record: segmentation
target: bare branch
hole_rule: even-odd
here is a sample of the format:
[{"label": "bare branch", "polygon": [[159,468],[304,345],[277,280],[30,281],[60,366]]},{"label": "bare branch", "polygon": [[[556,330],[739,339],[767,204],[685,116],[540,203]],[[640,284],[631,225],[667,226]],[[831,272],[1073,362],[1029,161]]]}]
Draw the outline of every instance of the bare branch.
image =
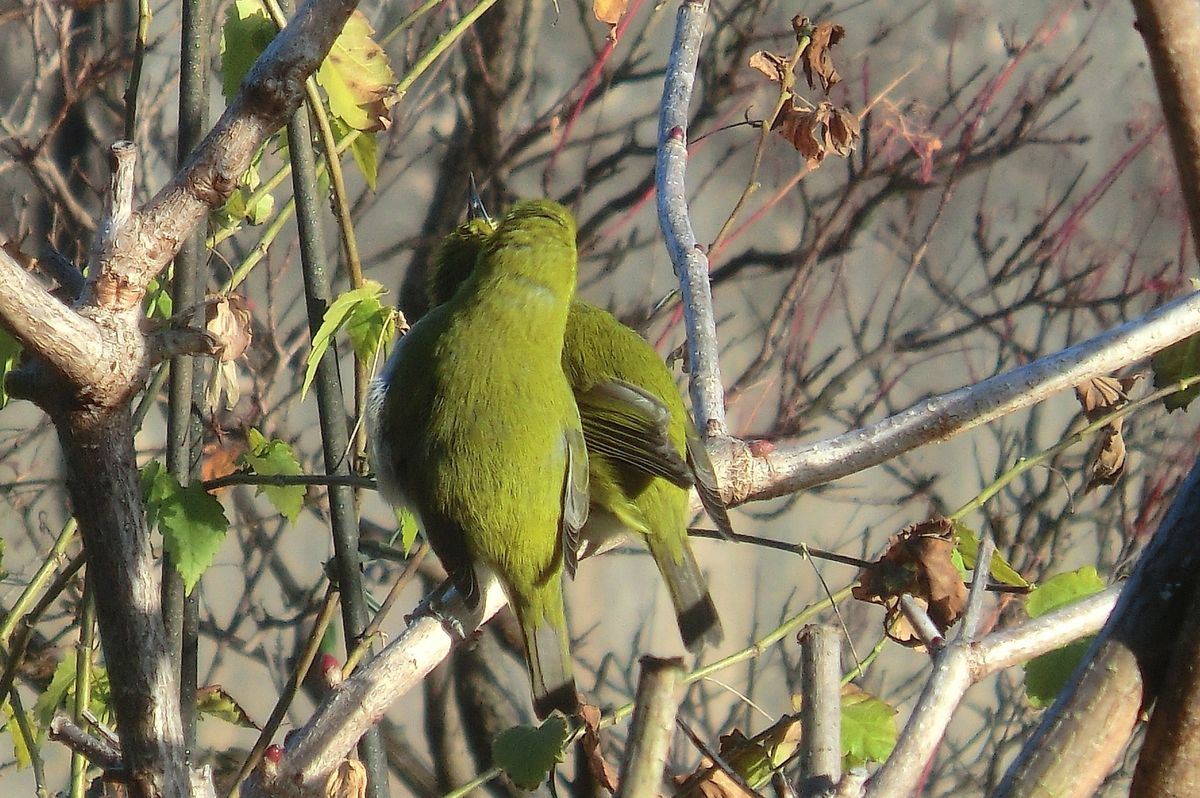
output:
[{"label": "bare branch", "polygon": [[1119,588],[1114,587],[1012,629],[991,634],[978,641],[955,639],[940,653],[920,698],[886,763],[867,783],[865,796],[895,796],[912,794],[938,746],[956,708],[969,686],[993,673],[1096,632],[1103,624],[1116,602]]},{"label": "bare branch", "polygon": [[927,443],[944,440],[1041,401],[1086,379],[1114,372],[1200,330],[1200,292],[1177,299],[1143,316],[1074,346],[1039,359],[1027,365],[919,403],[871,425],[811,445],[782,440],[769,447],[753,447],[731,438],[709,443],[724,486],[732,490],[731,505],[778,497],[865,470]]},{"label": "bare branch", "polygon": [[629,740],[621,768],[618,798],[652,798],[662,791],[664,766],[673,735],[680,696],[678,688],[684,671],[682,660],[677,658],[663,659],[644,655],[639,661],[641,667]]},{"label": "bare branch", "polygon": [[680,285],[687,329],[690,381],[693,410],[698,425],[706,437],[722,437],[728,434],[725,420],[724,393],[718,358],[719,349],[707,261],[692,229],[685,193],[688,112],[708,7],[708,3],[683,0],[679,8],[675,35],[666,72],[658,135],[658,156],[656,166],[657,201],[660,224]]},{"label": "bare branch", "polygon": [[800,796],[823,796],[831,791],[841,778],[841,628],[831,625],[808,625],[799,634],[802,660],[801,748],[801,769],[803,780],[800,786]]}]

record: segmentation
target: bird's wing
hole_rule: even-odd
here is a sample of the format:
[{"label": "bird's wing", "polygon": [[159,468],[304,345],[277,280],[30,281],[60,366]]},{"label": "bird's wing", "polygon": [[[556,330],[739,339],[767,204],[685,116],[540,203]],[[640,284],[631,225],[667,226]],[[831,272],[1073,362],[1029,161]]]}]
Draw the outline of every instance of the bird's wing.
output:
[{"label": "bird's wing", "polygon": [[621,380],[614,379],[597,384],[584,393],[576,396],[588,449],[613,461],[624,463],[645,473],[663,478],[682,488],[690,488],[693,483],[692,473],[670,438],[671,412],[660,400],[645,390]]},{"label": "bird's wing", "polygon": [[588,519],[589,497],[588,485],[589,473],[587,454],[583,435],[578,428],[568,428],[564,433],[567,462],[564,478],[560,527],[564,556],[564,569],[573,578],[577,569],[580,540],[580,531]]}]

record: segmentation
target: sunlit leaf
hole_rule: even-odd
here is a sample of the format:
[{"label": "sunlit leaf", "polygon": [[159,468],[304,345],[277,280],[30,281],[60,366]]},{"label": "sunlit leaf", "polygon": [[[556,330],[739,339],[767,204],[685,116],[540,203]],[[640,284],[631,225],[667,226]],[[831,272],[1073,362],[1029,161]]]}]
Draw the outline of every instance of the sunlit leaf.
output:
[{"label": "sunlit leaf", "polygon": [[538,727],[523,725],[510,728],[497,735],[492,744],[493,759],[496,765],[504,770],[517,787],[527,790],[533,790],[546,781],[552,768],[562,760],[562,747],[570,733],[566,720],[558,715],[552,715]]},{"label": "sunlit leaf", "polygon": [[[303,472],[291,446],[282,440],[276,439],[269,441],[257,429],[251,428],[248,434],[248,450],[242,457],[242,462],[257,474],[265,476],[300,476]],[[295,485],[280,486],[258,485],[257,493],[265,495],[274,507],[291,522],[295,522],[303,506],[306,490],[305,486]]]}]

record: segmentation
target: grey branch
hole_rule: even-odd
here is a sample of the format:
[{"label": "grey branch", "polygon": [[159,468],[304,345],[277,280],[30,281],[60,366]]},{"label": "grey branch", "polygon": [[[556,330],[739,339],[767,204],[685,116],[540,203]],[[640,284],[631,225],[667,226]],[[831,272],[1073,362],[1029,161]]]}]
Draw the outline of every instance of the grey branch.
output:
[{"label": "grey branch", "polygon": [[1173,343],[1200,331],[1200,292],[1167,303],[1144,316],[1097,335],[1091,339],[972,385],[923,400],[909,408],[871,425],[811,444],[792,440],[776,441],[770,451],[752,452],[747,444],[730,437],[710,442],[710,449],[730,504],[775,498],[862,471],[927,443],[941,441],[1040,402],[1091,377],[1109,374],[1143,359]]},{"label": "grey branch", "polygon": [[675,718],[680,698],[679,686],[684,672],[683,661],[677,658],[666,659],[644,656],[639,660],[641,668],[635,699],[635,707],[629,738],[621,768],[619,798],[652,798],[662,793],[664,767],[675,727]]},{"label": "grey branch", "polygon": [[704,435],[709,438],[727,436],[724,405],[724,393],[718,359],[719,350],[708,270],[708,261],[697,241],[691,225],[685,193],[688,112],[708,7],[707,2],[683,1],[679,9],[675,34],[666,71],[658,134],[658,150],[656,164],[656,195],[660,226],[680,284],[687,331],[689,372],[693,412]]},{"label": "grey branch", "polygon": [[802,697],[801,712],[801,774],[800,795],[805,798],[828,795],[833,791],[841,777],[841,629],[833,625],[808,625],[800,632]]},{"label": "grey branch", "polygon": [[1060,647],[1098,631],[1116,603],[1119,588],[1114,587],[1012,629],[993,633],[977,641],[957,637],[940,652],[925,687],[888,760],[868,782],[864,794],[871,797],[911,795],[916,788],[928,762],[938,747],[955,710],[972,684],[998,671]]}]

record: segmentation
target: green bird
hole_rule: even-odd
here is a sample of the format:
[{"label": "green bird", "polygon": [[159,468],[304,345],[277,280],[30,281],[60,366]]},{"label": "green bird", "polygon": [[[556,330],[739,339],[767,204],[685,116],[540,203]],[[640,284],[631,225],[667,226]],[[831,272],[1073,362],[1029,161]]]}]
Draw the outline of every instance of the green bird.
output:
[{"label": "green bird", "polygon": [[[577,299],[569,305],[561,361],[580,411],[589,464],[590,520],[583,532],[582,555],[615,536],[631,533],[645,542],[668,588],[684,645],[696,652],[705,644],[718,645],[724,637],[719,617],[688,540],[689,488],[695,486],[707,512],[724,535],[733,532],[707,451],[662,359],[642,337],[602,309]],[[462,285],[464,290],[496,228],[473,195],[469,220],[446,237],[434,256],[428,289],[431,307],[451,300]]]},{"label": "green bird", "polygon": [[524,639],[535,712],[542,719],[555,709],[572,715],[578,708],[561,587],[562,572],[575,573],[580,532],[588,516],[588,463],[579,414],[560,362],[566,319],[576,280],[575,222],[567,209],[551,201],[534,200],[517,203],[478,252],[472,273],[450,300],[429,312],[398,342],[379,378],[373,381],[368,411],[372,457],[381,491],[391,503],[408,507],[469,607],[478,607],[481,581],[490,573],[498,579],[517,617]]}]

